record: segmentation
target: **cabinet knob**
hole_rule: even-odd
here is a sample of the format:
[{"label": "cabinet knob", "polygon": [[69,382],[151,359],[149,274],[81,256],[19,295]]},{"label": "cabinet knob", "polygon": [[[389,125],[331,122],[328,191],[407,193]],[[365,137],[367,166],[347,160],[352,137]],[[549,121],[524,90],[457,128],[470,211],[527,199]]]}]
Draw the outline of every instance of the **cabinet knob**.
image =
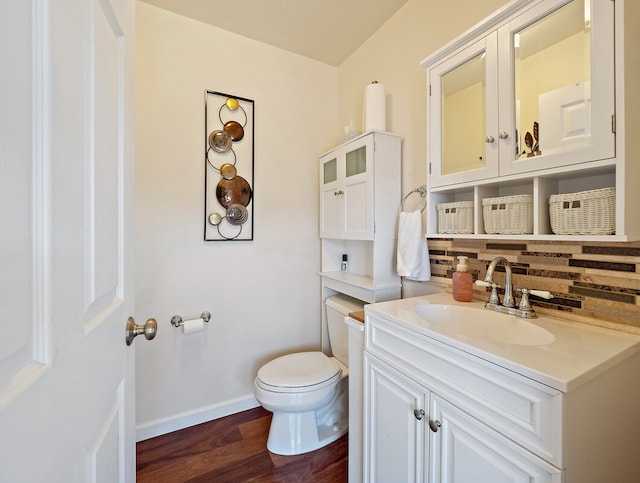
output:
[{"label": "cabinet knob", "polygon": [[425,411],[422,409],[414,409],[414,415],[417,420],[422,420],[425,414]]},{"label": "cabinet knob", "polygon": [[344,194],[345,193],[341,190],[334,192],[334,196],[340,196]]},{"label": "cabinet knob", "polygon": [[489,144],[494,142],[495,140],[494,136],[490,136],[490,135],[485,138],[485,142]]},{"label": "cabinet knob", "polygon": [[437,421],[430,420],[429,422],[429,426],[430,428],[433,432],[437,432],[441,425],[440,421],[435,420]]},{"label": "cabinet knob", "polygon": [[509,134],[505,131],[500,131],[499,134],[499,139],[501,139],[503,140],[508,138],[509,136]]}]

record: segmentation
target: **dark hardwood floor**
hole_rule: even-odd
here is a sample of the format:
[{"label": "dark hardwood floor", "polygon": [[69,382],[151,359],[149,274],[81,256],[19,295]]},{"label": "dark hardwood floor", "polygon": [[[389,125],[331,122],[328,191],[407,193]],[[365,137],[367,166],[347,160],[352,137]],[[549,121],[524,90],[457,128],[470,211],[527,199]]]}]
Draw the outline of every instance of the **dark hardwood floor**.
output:
[{"label": "dark hardwood floor", "polygon": [[188,482],[193,483],[206,482],[219,483],[262,482],[303,482],[342,483],[347,482],[347,435],[327,446],[316,451],[302,455],[286,456],[272,454],[266,448],[266,441],[272,414],[260,407],[253,409],[137,443],[137,482],[146,482]]}]

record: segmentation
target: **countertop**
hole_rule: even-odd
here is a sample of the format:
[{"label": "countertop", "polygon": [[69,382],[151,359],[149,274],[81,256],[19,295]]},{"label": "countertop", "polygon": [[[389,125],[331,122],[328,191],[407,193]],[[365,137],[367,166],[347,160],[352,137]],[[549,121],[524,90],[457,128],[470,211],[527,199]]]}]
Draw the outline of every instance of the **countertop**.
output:
[{"label": "countertop", "polygon": [[351,312],[348,315],[349,317],[362,323],[364,323],[365,319],[365,313],[364,309],[359,311]]},{"label": "countertop", "polygon": [[[431,323],[416,313],[416,308],[425,304],[438,304],[459,305],[486,310],[481,302],[462,303],[454,301],[451,295],[443,293],[365,305],[365,313],[386,318],[420,334],[429,337],[566,393],[640,350],[640,336],[541,315],[528,321],[551,332],[556,339],[551,343],[542,345],[520,345],[504,343],[477,337],[469,337],[448,328],[444,325]],[[505,317],[523,320],[507,314],[495,313],[495,317]]]}]

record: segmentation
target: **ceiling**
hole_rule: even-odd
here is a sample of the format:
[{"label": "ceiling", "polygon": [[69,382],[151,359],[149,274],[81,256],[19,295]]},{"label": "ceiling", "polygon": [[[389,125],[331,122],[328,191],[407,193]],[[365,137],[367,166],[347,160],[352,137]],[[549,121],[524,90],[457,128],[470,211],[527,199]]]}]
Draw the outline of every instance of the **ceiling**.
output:
[{"label": "ceiling", "polygon": [[222,0],[141,0],[147,3],[212,25],[234,33],[284,49],[331,65],[338,66],[361,45],[393,15],[408,0],[240,0],[236,1]]}]

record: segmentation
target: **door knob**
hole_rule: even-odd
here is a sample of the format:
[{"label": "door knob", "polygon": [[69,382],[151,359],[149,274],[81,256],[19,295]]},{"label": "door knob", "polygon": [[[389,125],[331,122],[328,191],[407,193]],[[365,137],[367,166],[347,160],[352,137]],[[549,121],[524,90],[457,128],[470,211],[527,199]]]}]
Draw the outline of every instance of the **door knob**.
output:
[{"label": "door knob", "polygon": [[130,346],[136,336],[143,334],[147,340],[151,340],[156,336],[157,330],[157,323],[155,319],[151,318],[146,321],[144,325],[136,325],[133,317],[129,317],[126,324],[125,335],[125,339],[127,346]]}]

